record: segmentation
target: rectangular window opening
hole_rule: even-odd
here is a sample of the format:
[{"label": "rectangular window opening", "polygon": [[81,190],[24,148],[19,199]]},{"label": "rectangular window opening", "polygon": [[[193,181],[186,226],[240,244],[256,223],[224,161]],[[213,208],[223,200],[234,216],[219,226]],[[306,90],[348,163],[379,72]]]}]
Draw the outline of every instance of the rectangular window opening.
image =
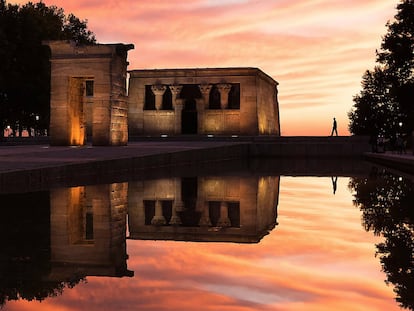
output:
[{"label": "rectangular window opening", "polygon": [[93,213],[91,212],[87,212],[85,216],[85,240],[93,240],[94,238],[93,218]]},{"label": "rectangular window opening", "polygon": [[86,80],[85,83],[85,96],[88,97],[93,97],[94,95],[94,81],[92,80]]},{"label": "rectangular window opening", "polygon": [[230,89],[228,100],[228,109],[240,109],[240,84],[232,84],[231,91]]},{"label": "rectangular window opening", "polygon": [[151,89],[151,85],[145,85],[145,95],[144,110],[155,110],[155,96],[152,91]]}]

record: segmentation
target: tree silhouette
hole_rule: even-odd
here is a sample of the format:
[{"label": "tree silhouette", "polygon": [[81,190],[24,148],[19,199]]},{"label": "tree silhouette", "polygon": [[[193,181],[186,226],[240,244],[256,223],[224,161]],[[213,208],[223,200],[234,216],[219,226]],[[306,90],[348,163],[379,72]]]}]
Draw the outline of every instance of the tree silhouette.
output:
[{"label": "tree silhouette", "polygon": [[390,173],[382,169],[374,168],[368,178],[351,178],[349,187],[355,191],[354,204],[359,207],[363,215],[362,219],[365,230],[372,231],[377,235],[381,235],[385,238],[384,242],[377,244],[377,256],[379,256],[383,271],[386,273],[387,278],[386,283],[394,285],[394,291],[396,294],[396,300],[402,307],[407,308],[414,309],[414,211],[412,208],[412,202],[414,202],[414,183],[410,180]]},{"label": "tree silhouette", "polygon": [[[50,65],[49,60],[50,52],[48,47],[41,44],[43,40],[72,40],[79,44],[92,44],[96,41],[92,32],[87,29],[87,22],[81,20],[72,14],[65,15],[63,9],[52,6],[48,7],[43,2],[35,3],[30,2],[22,6],[7,4],[5,0],[0,0],[0,58],[2,62],[0,69],[0,119],[2,129],[9,124],[14,129],[18,128],[21,132],[23,128],[48,129],[49,123],[50,81]],[[4,131],[0,130],[0,136]]]},{"label": "tree silhouette", "polygon": [[362,90],[354,98],[354,105],[348,115],[350,119],[349,129],[354,134],[375,136],[382,132],[387,136],[391,137],[395,136],[397,132],[410,133],[414,130],[414,104],[411,97],[414,92],[414,0],[404,0],[397,5],[397,12],[394,21],[386,24],[388,30],[382,41],[381,49],[375,53],[377,65],[374,70],[365,71],[362,82]]},{"label": "tree silhouette", "polygon": [[23,299],[30,301],[35,300],[41,301],[48,297],[54,297],[62,294],[65,288],[72,288],[81,281],[85,281],[85,275],[72,275],[66,279],[56,280],[47,279],[51,272],[50,247],[50,203],[49,192],[39,192],[1,195],[0,199],[3,208],[0,220],[0,308],[6,305],[7,301]]},{"label": "tree silhouette", "polygon": [[377,136],[381,134],[395,133],[398,128],[398,114],[399,109],[388,95],[388,87],[389,89],[387,74],[381,67],[377,67],[372,71],[367,70],[363,77],[362,85],[363,89],[359,94],[354,97],[354,110],[349,114],[351,121],[349,127],[351,132],[355,134]]}]

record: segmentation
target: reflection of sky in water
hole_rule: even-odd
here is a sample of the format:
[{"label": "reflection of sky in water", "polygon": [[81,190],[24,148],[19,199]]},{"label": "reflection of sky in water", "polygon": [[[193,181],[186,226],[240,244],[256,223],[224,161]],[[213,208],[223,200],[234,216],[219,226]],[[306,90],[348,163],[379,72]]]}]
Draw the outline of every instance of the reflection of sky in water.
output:
[{"label": "reflection of sky in water", "polygon": [[236,286],[236,285],[232,286],[218,285],[206,285],[205,289],[218,294],[223,294],[241,301],[246,301],[255,303],[260,304],[267,304],[278,303],[292,300],[288,297],[283,297],[274,292],[272,293],[268,293],[252,289],[249,287]]},{"label": "reflection of sky in water", "polygon": [[127,240],[128,268],[136,273],[133,278],[86,277],[88,282],[65,290],[62,296],[46,300],[41,303],[9,302],[5,310],[53,310],[130,310],[276,310],[280,311],[303,310],[400,310],[395,302],[392,287],[384,285],[385,276],[375,255],[375,244],[382,240],[371,232],[365,232],[361,224],[361,211],[351,204],[353,197],[348,188],[348,178],[338,178],[338,190],[333,195],[331,178],[311,177],[281,177],[277,220],[279,224],[257,244],[175,242],[171,241],[149,241]]}]

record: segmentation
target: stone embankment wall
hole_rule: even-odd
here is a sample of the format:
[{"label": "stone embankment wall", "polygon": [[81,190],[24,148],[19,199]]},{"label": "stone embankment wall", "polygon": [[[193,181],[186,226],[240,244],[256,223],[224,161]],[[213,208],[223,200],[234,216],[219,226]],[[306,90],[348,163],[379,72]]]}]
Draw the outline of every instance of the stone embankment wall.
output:
[{"label": "stone embankment wall", "polygon": [[253,140],[250,149],[250,156],[257,157],[257,156],[274,157],[337,157],[360,156],[365,152],[367,152],[371,150],[368,137],[353,136],[331,137],[318,137],[304,136],[302,137],[275,137],[271,140],[258,137]]}]

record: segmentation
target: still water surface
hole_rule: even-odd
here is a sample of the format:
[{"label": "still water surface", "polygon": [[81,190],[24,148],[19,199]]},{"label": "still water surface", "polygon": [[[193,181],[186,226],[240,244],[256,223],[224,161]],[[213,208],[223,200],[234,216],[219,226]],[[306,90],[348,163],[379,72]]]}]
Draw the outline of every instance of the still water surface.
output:
[{"label": "still water surface", "polygon": [[411,178],[370,167],[357,177],[325,175],[307,176],[268,175],[251,171],[218,175],[180,176],[135,180],[120,183],[51,189],[43,192],[1,195],[3,214],[1,222],[0,297],[4,310],[231,310],[401,310],[400,303],[408,309],[413,307],[412,285],[413,247],[413,186]]}]

